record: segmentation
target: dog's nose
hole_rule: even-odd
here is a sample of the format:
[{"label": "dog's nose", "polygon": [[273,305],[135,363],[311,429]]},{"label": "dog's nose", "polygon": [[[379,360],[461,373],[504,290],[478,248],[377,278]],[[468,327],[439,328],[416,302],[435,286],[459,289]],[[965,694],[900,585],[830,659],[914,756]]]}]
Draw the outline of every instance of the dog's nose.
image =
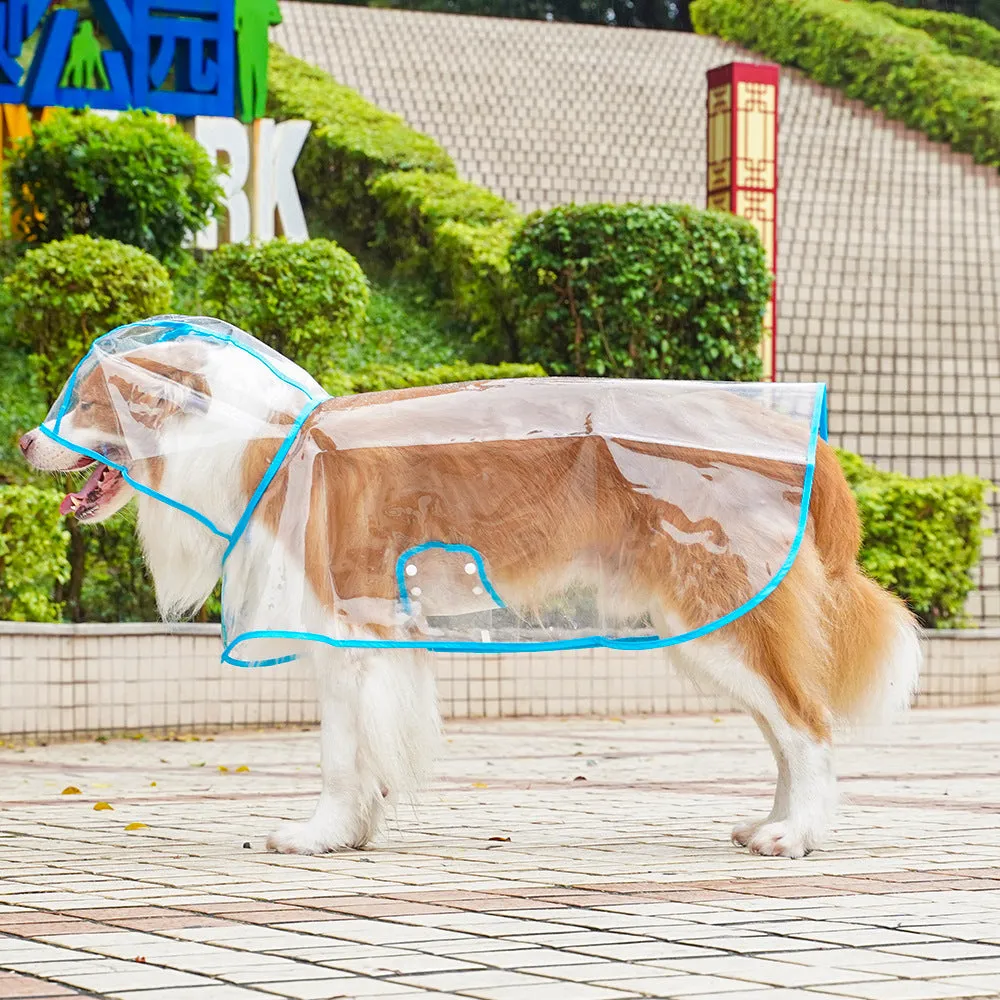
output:
[{"label": "dog's nose", "polygon": [[19,440],[19,448],[26,457],[33,442],[33,432],[29,431],[22,436]]}]

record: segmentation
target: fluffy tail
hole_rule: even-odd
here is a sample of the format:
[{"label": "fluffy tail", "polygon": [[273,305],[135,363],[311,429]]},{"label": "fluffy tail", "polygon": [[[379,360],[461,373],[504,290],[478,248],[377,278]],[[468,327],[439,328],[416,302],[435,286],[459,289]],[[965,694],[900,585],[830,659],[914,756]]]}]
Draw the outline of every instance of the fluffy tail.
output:
[{"label": "fluffy tail", "polygon": [[835,713],[843,720],[862,723],[888,721],[907,709],[917,688],[922,655],[917,625],[904,603],[858,571],[832,583],[828,619],[833,666],[830,699]]},{"label": "fluffy tail", "polygon": [[824,567],[827,582],[824,614],[831,657],[828,700],[837,716],[846,721],[861,722],[886,721],[908,707],[917,686],[922,657],[917,624],[903,602],[863,575],[856,564],[862,536],[857,506],[833,449],[821,441],[816,456],[816,475],[810,509],[813,519],[816,545]]}]

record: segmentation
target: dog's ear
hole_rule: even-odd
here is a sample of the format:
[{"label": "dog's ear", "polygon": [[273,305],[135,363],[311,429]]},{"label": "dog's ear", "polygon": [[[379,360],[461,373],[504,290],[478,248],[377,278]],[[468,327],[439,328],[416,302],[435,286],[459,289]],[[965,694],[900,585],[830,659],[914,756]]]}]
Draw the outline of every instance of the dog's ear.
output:
[{"label": "dog's ear", "polygon": [[107,380],[116,387],[125,399],[134,418],[149,427],[158,428],[169,418],[179,413],[197,414],[206,412],[211,402],[211,389],[207,380],[196,368],[194,364],[184,366],[166,363],[158,359],[133,354],[129,359],[130,364],[148,374],[132,379],[116,374]]}]

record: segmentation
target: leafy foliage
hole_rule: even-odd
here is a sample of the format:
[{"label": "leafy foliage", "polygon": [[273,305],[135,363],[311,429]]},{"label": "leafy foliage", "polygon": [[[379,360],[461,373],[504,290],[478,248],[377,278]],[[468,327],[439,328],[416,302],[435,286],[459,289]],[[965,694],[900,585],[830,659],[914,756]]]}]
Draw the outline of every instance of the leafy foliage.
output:
[{"label": "leafy foliage", "polygon": [[1000,166],[1000,68],[954,52],[925,31],[905,25],[862,0],[757,0],[749,5],[741,0],[692,0],[691,12],[696,30],[750,48],[782,64],[797,67],[819,83],[840,89],[847,95],[971,156],[980,163]]},{"label": "leafy foliage", "polygon": [[453,311],[471,324],[474,339],[485,342],[495,355],[517,356],[517,346],[513,339],[513,305],[507,256],[512,238],[522,223],[522,217],[510,203],[483,188],[450,175],[420,171],[386,173],[371,184],[371,194],[381,205],[374,243],[397,262],[400,269],[429,279]]},{"label": "leafy foliage", "polygon": [[31,350],[40,388],[47,401],[55,398],[72,369],[96,337],[120,325],[167,312],[173,291],[167,270],[145,251],[111,240],[76,235],[68,239],[44,244],[27,252],[4,283],[11,300],[13,320],[8,332],[18,344]]},{"label": "leafy foliage", "polygon": [[1000,67],[1000,30],[978,19],[951,12],[926,9],[900,8],[884,1],[870,4],[872,9],[903,25],[923,31],[957,55],[972,57]]},{"label": "leafy foliage", "polygon": [[37,385],[34,371],[27,354],[0,343],[0,483],[11,482],[23,482],[33,478],[17,445],[19,438],[28,430],[37,425],[45,418],[47,402]]},{"label": "leafy foliage", "polygon": [[450,364],[436,365],[423,370],[400,366],[375,365],[353,372],[332,372],[325,381],[324,386],[332,395],[345,395],[364,392],[372,392],[411,387],[484,380],[532,377],[542,377],[546,374],[542,366],[506,363],[498,365],[478,364],[459,361]]},{"label": "leafy foliage", "polygon": [[30,485],[0,485],[0,619],[49,622],[61,620],[62,605],[52,597],[56,585],[69,579],[70,567],[67,557],[68,533],[65,529],[59,511],[61,496],[58,491]]},{"label": "leafy foliage", "polygon": [[554,374],[690,379],[749,380],[761,377],[757,348],[771,281],[760,241],[752,224],[732,216],[680,206],[594,205],[561,207],[530,216],[513,244],[510,255],[512,277],[520,293],[518,336],[523,360],[542,362]]},{"label": "leafy foliage", "polygon": [[964,624],[963,609],[966,598],[976,585],[970,573],[980,555],[987,490],[994,488],[987,481],[966,475],[914,479],[878,470],[851,453],[838,452],[841,465],[857,498],[864,531],[860,561],[863,570],[878,583],[902,597],[926,627],[952,627]]},{"label": "leafy foliage", "polygon": [[338,230],[367,237],[373,234],[379,207],[369,192],[368,184],[382,174],[399,170],[424,170],[454,174],[454,165],[445,151],[433,140],[409,128],[401,117],[384,111],[314,67],[272,46],[270,52],[268,110],[277,119],[306,118],[314,123],[296,167],[296,179],[306,207],[325,216]]},{"label": "leafy foliage", "polygon": [[33,137],[15,142],[8,165],[11,203],[29,240],[43,242],[83,234],[119,240],[165,259],[177,253],[189,233],[199,231],[221,207],[222,190],[217,181],[218,170],[198,142],[179,127],[148,113],[130,112],[112,120],[97,115],[57,111],[47,123],[33,126]]},{"label": "leafy foliage", "polygon": [[82,577],[77,616],[80,620],[93,622],[156,621],[159,617],[152,581],[143,559],[141,548],[135,528],[135,507],[131,504],[122,513],[100,524],[78,526],[86,549],[85,571]]},{"label": "leafy foliage", "polygon": [[358,338],[369,301],[368,283],[357,261],[335,242],[320,238],[292,244],[281,238],[263,245],[227,244],[208,257],[204,293],[209,312],[249,332],[306,369],[323,371],[338,342]]}]

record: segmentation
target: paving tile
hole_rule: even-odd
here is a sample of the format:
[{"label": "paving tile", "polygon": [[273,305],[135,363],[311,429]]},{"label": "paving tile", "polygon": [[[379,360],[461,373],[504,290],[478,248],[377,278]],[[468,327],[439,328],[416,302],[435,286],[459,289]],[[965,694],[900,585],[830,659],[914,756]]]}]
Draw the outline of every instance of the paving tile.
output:
[{"label": "paving tile", "polygon": [[[846,800],[830,847],[801,862],[755,858],[728,845],[728,820],[767,806],[773,767],[766,747],[746,720],[675,717],[624,722],[519,720],[453,724],[441,775],[416,812],[401,814],[373,850],[312,858],[271,855],[241,846],[245,839],[258,846],[280,818],[302,814],[316,781],[314,733],[221,735],[209,748],[249,763],[260,799],[232,799],[232,785],[207,769],[191,769],[187,744],[103,744],[101,769],[89,780],[77,746],[55,745],[0,759],[0,800],[17,809],[0,840],[0,885],[19,908],[0,908],[0,959],[0,970],[78,984],[52,988],[137,1000],[225,1000],[281,996],[294,1000],[326,1000],[334,996],[462,996],[488,1000],[665,997],[802,1000],[802,996],[913,1000],[1000,995],[999,915],[1000,829],[981,803],[1000,799],[1000,781],[990,763],[1000,752],[1000,709],[915,712],[908,726],[870,743],[839,748]],[[118,781],[124,811],[131,781],[147,816],[171,836],[147,843],[106,831],[100,815],[76,826],[48,801],[45,782],[71,767],[75,780]],[[149,779],[166,786],[175,767],[206,796],[193,811],[185,796],[163,792],[146,803]],[[615,776],[593,790],[565,786],[582,767],[577,751]],[[930,755],[946,773],[911,774],[913,761]],[[482,831],[500,829],[513,840],[492,850]],[[505,784],[492,773],[502,760]]]}]

